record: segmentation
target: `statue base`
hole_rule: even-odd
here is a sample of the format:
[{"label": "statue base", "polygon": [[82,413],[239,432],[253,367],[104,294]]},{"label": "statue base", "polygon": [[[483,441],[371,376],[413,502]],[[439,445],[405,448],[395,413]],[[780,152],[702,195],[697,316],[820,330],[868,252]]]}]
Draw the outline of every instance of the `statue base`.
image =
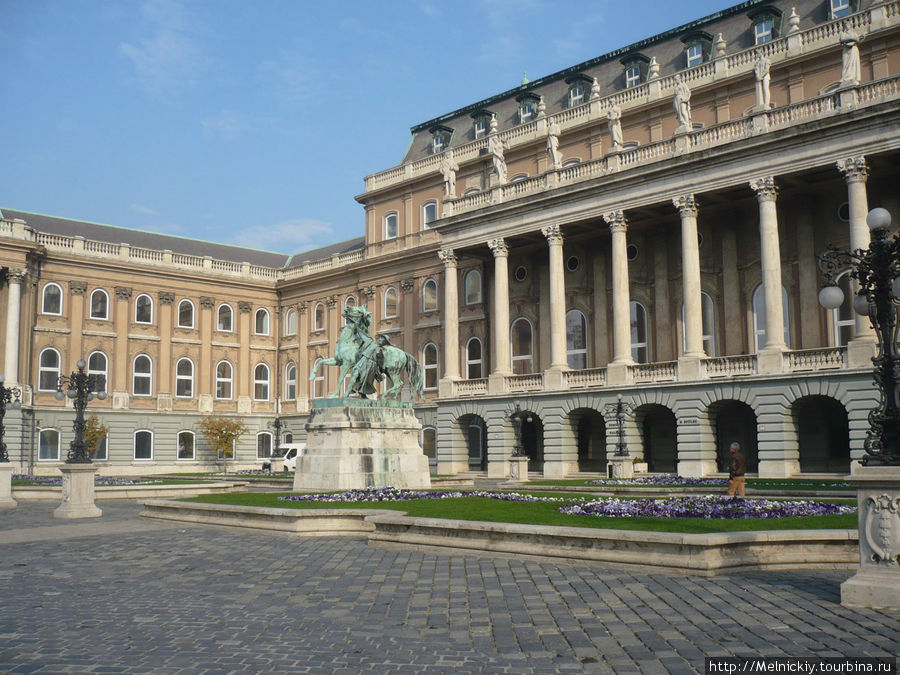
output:
[{"label": "statue base", "polygon": [[55,518],[71,519],[100,517],[103,511],[95,505],[95,488],[94,479],[97,469],[95,465],[88,463],[70,464],[66,463],[58,468],[63,473],[62,492],[62,503],[53,513]]},{"label": "statue base", "polygon": [[307,437],[306,448],[298,458],[293,490],[340,490],[387,487],[420,489],[431,487],[428,460],[419,443],[421,426],[409,403],[350,398],[314,399],[309,421],[306,425]]},{"label": "statue base", "polygon": [[13,473],[13,465],[7,461],[0,463],[0,509],[16,508],[17,502],[12,498],[11,483],[11,477]]}]

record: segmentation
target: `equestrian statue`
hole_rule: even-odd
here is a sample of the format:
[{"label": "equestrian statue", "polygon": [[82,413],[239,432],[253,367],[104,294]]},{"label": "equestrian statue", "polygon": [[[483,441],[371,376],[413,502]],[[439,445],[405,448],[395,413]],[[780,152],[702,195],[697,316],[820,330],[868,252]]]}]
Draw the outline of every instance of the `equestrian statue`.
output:
[{"label": "equestrian statue", "polygon": [[356,395],[361,398],[373,398],[376,392],[375,382],[385,380],[389,383],[381,399],[385,400],[398,399],[402,387],[404,373],[409,384],[414,403],[417,398],[424,400],[424,378],[419,364],[413,356],[391,344],[387,335],[380,334],[373,338],[369,334],[372,316],[365,306],[346,306],[343,311],[345,325],[339,337],[333,357],[320,360],[314,368],[309,379],[314,380],[321,365],[341,366],[337,387],[329,398],[339,397],[346,377],[350,374],[344,396]]}]

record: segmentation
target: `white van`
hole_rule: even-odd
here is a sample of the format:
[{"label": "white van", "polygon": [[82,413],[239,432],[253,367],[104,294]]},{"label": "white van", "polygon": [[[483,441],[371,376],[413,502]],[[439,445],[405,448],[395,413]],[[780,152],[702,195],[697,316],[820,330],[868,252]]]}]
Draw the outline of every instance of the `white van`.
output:
[{"label": "white van", "polygon": [[296,471],[298,457],[303,455],[305,453],[306,445],[305,443],[289,443],[281,445],[281,448],[284,453],[284,471]]}]

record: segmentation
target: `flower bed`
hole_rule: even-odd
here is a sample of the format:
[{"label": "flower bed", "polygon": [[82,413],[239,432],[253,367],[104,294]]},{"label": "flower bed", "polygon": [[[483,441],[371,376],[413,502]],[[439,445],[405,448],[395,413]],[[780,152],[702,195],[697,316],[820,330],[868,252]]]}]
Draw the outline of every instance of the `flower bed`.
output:
[{"label": "flower bed", "polygon": [[749,499],[720,496],[700,496],[696,497],[672,497],[661,499],[635,499],[627,500],[612,498],[594,500],[565,506],[560,509],[561,513],[572,515],[619,517],[711,518],[718,519],[745,518],[776,518],[847,514],[855,512],[856,508],[852,506],[803,500],[779,501],[764,499]]},{"label": "flower bed", "polygon": [[653,476],[641,476],[628,479],[599,479],[588,481],[587,484],[592,485],[603,485],[626,486],[630,485],[639,486],[643,485],[664,486],[682,486],[686,487],[697,486],[723,486],[728,485],[728,479],[710,478],[687,478],[675,475],[657,475]]},{"label": "flower bed", "polygon": [[539,497],[531,495],[509,492],[459,491],[448,492],[442,491],[423,491],[387,487],[350,490],[340,493],[290,495],[277,497],[281,501],[338,502],[385,502],[432,499],[446,499],[470,497],[479,497],[511,502],[571,502],[571,498],[549,497]]},{"label": "flower bed", "polygon": [[[163,482],[160,480],[139,480],[107,476],[103,476],[95,475],[95,486],[124,486],[158,484]],[[54,487],[62,485],[62,477],[25,475],[21,474],[14,474],[11,480],[38,486],[49,486]]]}]

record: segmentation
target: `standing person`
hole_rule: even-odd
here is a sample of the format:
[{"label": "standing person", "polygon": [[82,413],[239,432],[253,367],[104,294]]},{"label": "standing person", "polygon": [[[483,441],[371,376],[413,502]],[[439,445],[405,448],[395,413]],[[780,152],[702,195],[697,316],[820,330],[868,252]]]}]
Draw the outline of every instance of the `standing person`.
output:
[{"label": "standing person", "polygon": [[746,461],[743,455],[740,451],[740,444],[736,442],[732,442],[729,449],[731,457],[731,461],[729,475],[729,484],[728,495],[733,497],[736,496],[745,497],[745,483]]}]

